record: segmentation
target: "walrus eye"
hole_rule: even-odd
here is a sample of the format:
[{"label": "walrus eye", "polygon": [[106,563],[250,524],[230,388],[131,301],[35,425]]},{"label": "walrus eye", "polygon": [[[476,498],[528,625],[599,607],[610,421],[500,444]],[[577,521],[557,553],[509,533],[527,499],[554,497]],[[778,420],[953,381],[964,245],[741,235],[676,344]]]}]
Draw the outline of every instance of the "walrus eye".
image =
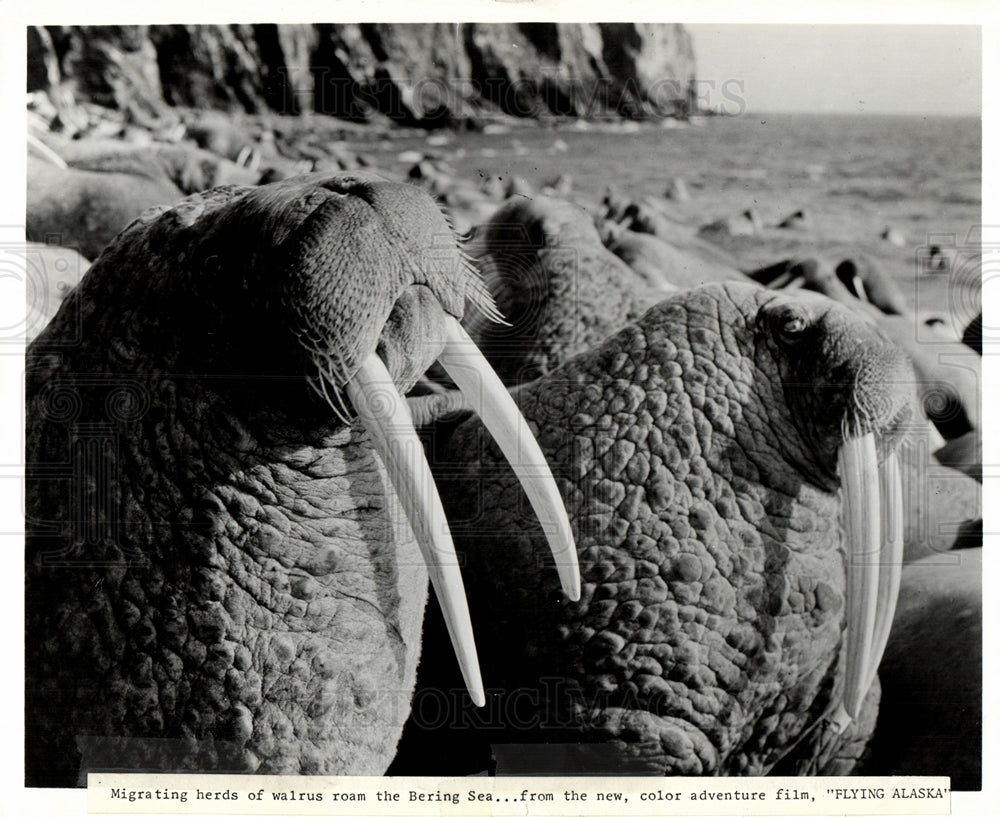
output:
[{"label": "walrus eye", "polygon": [[781,327],[782,334],[789,336],[793,336],[801,334],[805,329],[807,324],[804,318],[800,316],[794,316],[788,318]]},{"label": "walrus eye", "polygon": [[785,304],[774,310],[769,316],[769,323],[775,339],[786,345],[796,344],[804,339],[812,322],[810,313],[803,307],[797,304]]}]

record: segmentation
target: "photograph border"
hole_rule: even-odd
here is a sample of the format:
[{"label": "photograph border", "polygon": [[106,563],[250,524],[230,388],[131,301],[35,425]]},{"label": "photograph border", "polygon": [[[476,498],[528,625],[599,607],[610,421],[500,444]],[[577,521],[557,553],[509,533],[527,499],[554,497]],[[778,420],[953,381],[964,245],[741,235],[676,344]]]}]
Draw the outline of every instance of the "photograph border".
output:
[{"label": "photograph border", "polygon": [[[288,0],[277,9],[264,4],[175,2],[165,9],[140,7],[117,0],[87,11],[65,2],[19,0],[0,6],[0,51],[3,61],[0,84],[4,116],[0,135],[7,188],[0,198],[0,244],[24,242],[25,126],[23,99],[25,84],[25,26],[33,24],[135,24],[153,22],[213,23],[248,22],[370,21],[417,22],[470,20],[496,22],[609,20],[621,17],[622,9],[605,3],[507,0],[421,3],[342,0],[336,4]],[[1000,145],[997,104],[1000,81],[1000,12],[985,2],[840,4],[827,2],[793,9],[781,2],[754,3],[751,7],[733,2],[716,3],[711,10],[692,2],[672,4],[635,0],[626,7],[629,19],[649,22],[732,23],[774,22],[829,25],[839,23],[969,24],[983,26],[983,191],[983,225],[1000,232],[1000,183],[995,145]],[[3,654],[8,658],[2,684],[5,762],[0,768],[0,806],[14,814],[83,813],[86,809],[86,791],[44,791],[23,789],[23,626],[4,628]],[[7,531],[23,512],[20,480],[23,475],[23,349],[0,349],[0,389],[3,395],[3,415],[0,419],[0,511]],[[992,803],[1000,802],[1000,784],[990,770],[1000,768],[997,740],[1000,730],[1000,699],[995,681],[999,669],[997,629],[1000,594],[984,593],[983,791],[952,794],[953,814],[985,814]],[[984,539],[1000,533],[996,490],[1000,469],[1000,447],[995,428],[983,423],[983,489]],[[16,535],[4,534],[1,540],[13,556],[12,563],[2,574],[0,596],[13,619],[23,622],[23,543]],[[1000,354],[983,354],[983,417],[990,416],[1000,381]],[[17,285],[5,283],[0,301],[0,326],[16,325],[23,317],[24,294],[18,298]],[[999,575],[1000,557],[984,542],[983,578]],[[984,249],[984,269],[1000,260],[1000,249]],[[984,298],[984,316],[996,308]]]}]

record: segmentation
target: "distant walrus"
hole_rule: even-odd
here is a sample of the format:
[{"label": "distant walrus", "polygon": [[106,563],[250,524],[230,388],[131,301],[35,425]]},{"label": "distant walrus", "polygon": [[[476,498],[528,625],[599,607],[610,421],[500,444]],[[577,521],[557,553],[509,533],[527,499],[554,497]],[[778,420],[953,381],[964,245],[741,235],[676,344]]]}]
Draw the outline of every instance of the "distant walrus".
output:
[{"label": "distant walrus", "polygon": [[838,264],[835,271],[837,276],[856,296],[869,301],[888,314],[906,314],[911,311],[902,290],[888,275],[883,267],[870,258],[863,256],[845,259]]},{"label": "distant walrus", "polygon": [[98,256],[103,248],[142,212],[156,205],[170,205],[183,198],[183,193],[166,179],[158,180],[125,173],[110,173],[58,168],[48,162],[29,157],[27,178],[26,229],[28,239],[75,248],[85,257],[92,260]]},{"label": "distant walrus", "polygon": [[171,183],[183,193],[189,194],[228,184],[250,185],[258,183],[260,173],[239,165],[206,150],[184,144],[129,145],[113,140],[90,140],[58,150],[70,166],[82,170],[125,173]]},{"label": "distant walrus", "polygon": [[529,381],[549,372],[570,356],[595,345],[628,321],[635,320],[666,295],[662,288],[655,288],[605,247],[590,217],[584,210],[564,200],[539,196],[532,198],[510,197],[486,223],[477,226],[464,246],[485,279],[509,325],[490,324],[471,314],[467,327],[470,334],[508,386]]},{"label": "distant walrus", "polygon": [[608,248],[631,267],[652,285],[668,290],[690,287],[705,283],[732,280],[748,280],[743,273],[732,267],[679,249],[653,235],[622,229],[613,222],[608,222],[606,234]]}]

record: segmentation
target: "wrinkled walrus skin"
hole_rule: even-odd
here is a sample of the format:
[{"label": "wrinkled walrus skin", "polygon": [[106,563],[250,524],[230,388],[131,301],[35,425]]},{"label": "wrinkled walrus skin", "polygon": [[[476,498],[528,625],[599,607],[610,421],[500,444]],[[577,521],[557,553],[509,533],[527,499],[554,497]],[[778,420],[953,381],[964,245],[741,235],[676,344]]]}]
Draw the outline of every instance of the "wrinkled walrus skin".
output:
[{"label": "wrinkled walrus skin", "polygon": [[391,760],[412,692],[427,585],[426,569],[367,434],[344,421],[308,387],[322,357],[334,379],[325,386],[334,392],[377,347],[397,388],[404,394],[442,349],[436,333],[444,314],[460,318],[468,302],[489,308],[483,286],[461,257],[444,218],[428,196],[409,187],[358,174],[294,179],[261,188],[220,188],[136,220],[108,248],[27,353],[26,778],[29,785],[80,785],[87,768],[257,771],[275,773],[381,773]]},{"label": "wrinkled walrus skin", "polygon": [[512,712],[506,741],[606,740],[648,772],[674,774],[842,773],[849,770],[873,728],[879,684],[873,684],[863,716],[839,739],[825,725],[844,686],[845,556],[836,456],[847,427],[874,431],[881,457],[896,445],[914,414],[913,374],[903,353],[877,330],[826,298],[774,293],[748,283],[710,284],[669,297],[590,352],[582,353],[515,393],[563,492],[579,550],[583,588],[581,602],[552,604],[558,589],[549,572],[537,569],[547,559],[540,530],[525,511],[516,484],[473,418],[457,429],[436,469],[457,545],[468,561],[466,576],[477,634],[494,645],[484,672],[502,697],[498,709]]}]

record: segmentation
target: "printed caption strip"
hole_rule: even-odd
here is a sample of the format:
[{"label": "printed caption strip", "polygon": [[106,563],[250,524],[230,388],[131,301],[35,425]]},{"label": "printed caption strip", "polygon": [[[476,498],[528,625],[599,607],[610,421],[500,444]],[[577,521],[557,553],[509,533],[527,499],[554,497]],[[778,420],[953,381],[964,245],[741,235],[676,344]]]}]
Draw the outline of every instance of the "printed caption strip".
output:
[{"label": "printed caption strip", "polygon": [[657,815],[664,814],[717,815],[737,813],[743,815],[947,815],[952,809],[949,777],[779,778],[714,779],[639,777],[494,777],[438,778],[410,777],[331,777],[203,775],[91,774],[88,783],[88,812],[92,814],[388,815],[540,815]]}]

